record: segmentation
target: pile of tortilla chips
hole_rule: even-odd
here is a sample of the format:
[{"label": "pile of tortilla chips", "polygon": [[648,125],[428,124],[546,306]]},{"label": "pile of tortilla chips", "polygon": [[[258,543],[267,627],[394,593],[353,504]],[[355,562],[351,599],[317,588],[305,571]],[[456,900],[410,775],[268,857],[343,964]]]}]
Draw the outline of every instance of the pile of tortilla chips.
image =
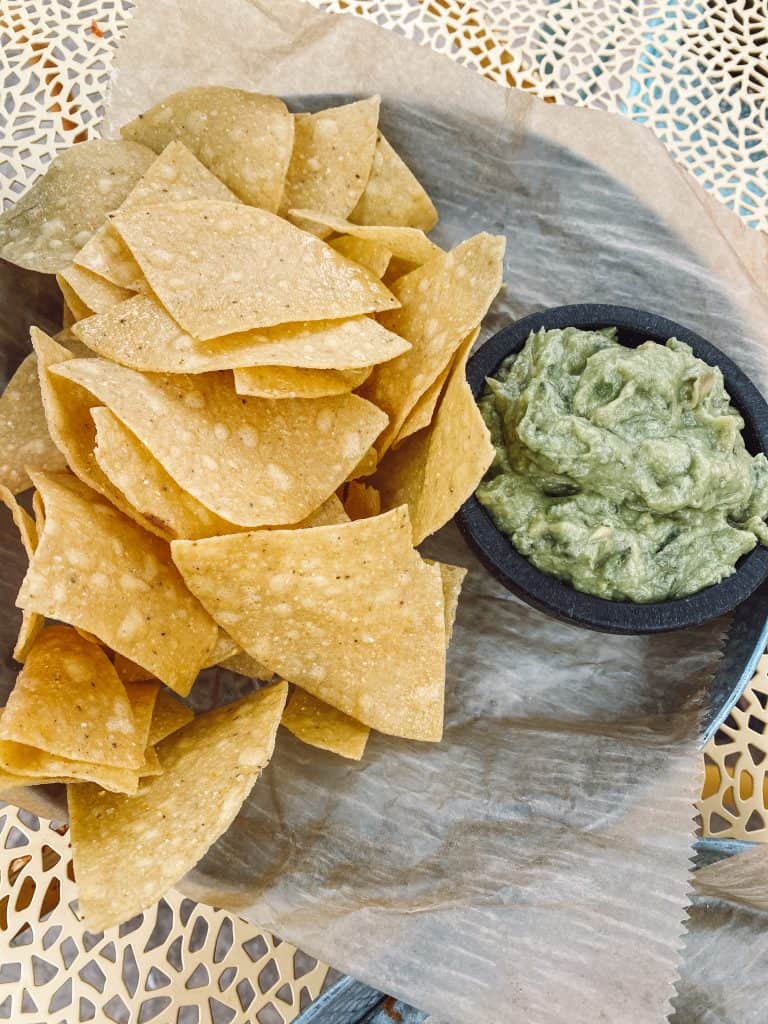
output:
[{"label": "pile of tortilla chips", "polygon": [[[0,399],[0,498],[11,511],[30,562],[16,602],[24,616],[14,656],[23,666],[0,720],[0,791],[65,781],[82,911],[92,930],[122,921],[157,899],[189,869],[231,822],[271,756],[280,722],[300,740],[330,753],[360,760],[371,729],[408,740],[437,741],[442,735],[446,653],[464,570],[424,560],[414,546],[449,520],[480,480],[493,455],[490,441],[465,379],[465,360],[501,283],[504,239],[481,233],[446,252],[427,237],[438,216],[425,190],[378,129],[378,96],[310,114],[292,114],[281,100],[227,88],[202,86],[172,96],[122,129],[124,141],[84,143],[67,152],[0,222],[0,254],[24,267],[56,274],[65,300],[65,328],[54,338],[33,327],[32,348]],[[184,701],[202,669],[216,665],[263,682],[241,701],[195,716]],[[14,498],[31,485],[33,518]]]}]

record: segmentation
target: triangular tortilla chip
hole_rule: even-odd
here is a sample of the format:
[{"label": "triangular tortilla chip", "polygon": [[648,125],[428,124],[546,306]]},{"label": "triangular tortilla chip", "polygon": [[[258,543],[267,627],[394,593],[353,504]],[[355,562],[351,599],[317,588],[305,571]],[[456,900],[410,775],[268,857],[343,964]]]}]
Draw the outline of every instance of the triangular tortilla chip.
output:
[{"label": "triangular tortilla chip", "polygon": [[[38,531],[37,524],[19,504],[11,492],[4,486],[0,485],[0,501],[7,507],[11,514],[27,557],[31,561],[38,542]],[[44,624],[44,618],[36,613],[23,610],[22,615],[22,622],[13,651],[13,658],[17,661],[23,663]]]},{"label": "triangular tortilla chip", "polygon": [[114,667],[120,679],[126,684],[135,682],[152,680],[154,678],[151,673],[139,665],[118,653],[114,653]]},{"label": "triangular tortilla chip", "polygon": [[370,731],[368,727],[297,687],[293,691],[284,710],[281,724],[301,741],[315,747],[329,751],[354,760],[360,760],[364,752]]},{"label": "triangular tortilla chip", "polygon": [[442,588],[438,568],[426,564],[412,548],[407,510],[403,507],[390,513],[346,524],[296,531],[261,531],[197,541],[175,541],[171,552],[189,586],[211,613],[250,655],[327,703],[379,731],[414,739],[437,740],[442,734],[445,646]]},{"label": "triangular tortilla chip", "polygon": [[378,454],[375,448],[373,447],[368,450],[355,468],[350,474],[346,480],[353,481],[359,478],[370,476],[375,472],[378,462]]},{"label": "triangular tortilla chip", "polygon": [[357,481],[352,481],[347,485],[344,503],[345,510],[352,521],[380,514],[381,510],[380,495],[375,488]]},{"label": "triangular tortilla chip", "polygon": [[285,214],[294,207],[304,207],[344,217],[355,207],[368,181],[375,153],[380,100],[378,95],[367,99],[309,114],[295,114],[295,138],[280,210]]},{"label": "triangular tortilla chip", "polygon": [[386,247],[393,257],[411,264],[423,264],[441,255],[443,251],[420,230],[416,228],[377,225],[373,226],[358,225],[344,219],[307,208],[291,210],[291,214],[294,218],[310,225],[316,225],[372,243]]},{"label": "triangular tortilla chip", "polygon": [[339,255],[323,242],[267,211],[248,206],[204,200],[190,200],[119,212],[111,217],[114,226],[136,259],[155,294],[175,320],[194,337],[204,340],[230,333],[296,321],[334,319],[395,308],[399,303],[372,273]]},{"label": "triangular tortilla chip", "polygon": [[143,751],[150,743],[149,739],[154,711],[161,688],[159,683],[154,680],[142,680],[125,683],[126,692],[131,706],[138,743]]},{"label": "triangular tortilla chip", "polygon": [[157,695],[149,733],[149,742],[152,747],[184,726],[194,718],[194,712],[168,690],[161,689]]},{"label": "triangular tortilla chip", "polygon": [[273,211],[279,208],[294,138],[293,118],[282,101],[275,97],[219,86],[199,86],[180,91],[170,96],[120,129],[124,138],[140,142],[159,153],[173,140],[179,140],[217,177],[245,202]]},{"label": "triangular tortilla chip", "polygon": [[227,829],[273,753],[275,737],[287,695],[287,685],[282,683],[257,691],[236,702],[203,714],[162,741],[157,748],[164,774],[141,781],[137,795],[128,800],[100,791],[96,786],[74,785],[68,789],[69,816],[81,911],[87,927],[94,932],[121,923],[161,898],[204,854],[212,843]]},{"label": "triangular tortilla chip", "polygon": [[253,679],[267,681],[272,679],[275,673],[243,651],[238,651],[237,653],[219,662],[221,667],[234,673]]},{"label": "triangular tortilla chip", "polygon": [[131,707],[124,686],[102,648],[85,640],[72,628],[65,626],[51,626],[41,632],[32,646],[7,702],[0,725],[0,739],[26,744],[63,758],[119,767],[138,768],[143,759],[144,748],[137,743]]},{"label": "triangular tortilla chip", "polygon": [[432,260],[399,280],[393,286],[403,308],[381,316],[385,326],[411,341],[412,349],[398,358],[376,368],[361,389],[361,393],[387,412],[390,422],[377,444],[380,456],[390,447],[419,398],[438,377],[465,338],[479,325],[501,285],[505,238],[481,234],[462,243],[449,253]]},{"label": "triangular tortilla chip", "polygon": [[382,328],[374,319],[364,316],[344,320],[282,325],[257,332],[246,332],[200,342],[185,333],[156,300],[148,296],[135,296],[104,314],[80,321],[74,329],[77,336],[93,351],[127,367],[143,371],[192,374],[242,367],[274,365],[306,368],[335,369],[363,368],[392,359],[410,348],[410,344],[397,335]]},{"label": "triangular tortilla chip", "polygon": [[[105,312],[113,306],[130,297],[132,293],[129,289],[117,285],[86,268],[73,264],[59,272],[57,280],[71,309],[76,312],[72,299],[72,294],[76,296],[78,308],[87,310],[86,315]],[[83,318],[78,314],[77,319]]]},{"label": "triangular tortilla chip", "polygon": [[345,234],[329,242],[332,248],[345,257],[367,268],[378,277],[382,278],[388,267],[392,256],[390,250],[380,243],[359,238]]},{"label": "triangular tortilla chip", "polygon": [[62,151],[27,192],[0,216],[0,257],[25,268],[45,273],[55,273],[69,265],[77,252],[103,221],[107,213],[117,208],[154,158],[150,149],[132,142],[93,140],[75,145]]},{"label": "triangular tortilla chip", "polygon": [[335,370],[269,366],[265,367],[256,366],[234,370],[235,390],[240,394],[273,399],[288,398],[315,398],[348,393],[362,384],[370,374],[370,368],[363,368],[359,370]]},{"label": "triangular tortilla chip", "polygon": [[437,563],[440,572],[443,589],[446,645],[449,644],[452,636],[461,588],[467,573],[465,568],[445,563]]},{"label": "triangular tortilla chip", "polygon": [[86,359],[57,364],[55,372],[87,389],[131,430],[183,489],[221,517],[244,527],[296,523],[318,507],[342,482],[385,425],[386,417],[374,406],[353,395],[273,401],[237,396],[227,374],[147,376],[101,359]]},{"label": "triangular tortilla chip", "polygon": [[185,696],[216,640],[217,628],[186,588],[170,559],[167,545],[146,532],[75,478],[64,474],[34,474],[34,483],[45,499],[46,524],[17,599],[17,606],[89,630],[108,646],[148,669],[159,679]]},{"label": "triangular tortilla chip", "polygon": [[65,459],[50,437],[43,407],[38,377],[37,360],[34,353],[30,353],[18,367],[0,397],[0,482],[16,494],[28,488],[30,481],[25,467],[58,472],[66,467]]},{"label": "triangular tortilla chip", "polygon": [[90,316],[94,313],[79,296],[69,283],[65,280],[61,274],[56,274],[56,280],[62,295],[64,306],[68,311],[74,324]]},{"label": "triangular tortilla chip", "polygon": [[372,225],[398,225],[415,227],[427,232],[438,222],[437,211],[425,190],[385,137],[379,132],[370,176],[365,189],[355,208],[348,216],[354,223]]}]

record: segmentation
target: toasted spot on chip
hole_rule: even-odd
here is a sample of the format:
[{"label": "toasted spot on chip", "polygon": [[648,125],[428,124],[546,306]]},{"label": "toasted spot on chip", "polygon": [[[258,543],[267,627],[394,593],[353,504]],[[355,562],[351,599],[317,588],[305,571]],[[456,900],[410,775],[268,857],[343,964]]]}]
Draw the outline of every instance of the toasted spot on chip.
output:
[{"label": "toasted spot on chip", "polygon": [[[317,399],[287,399],[276,401],[237,396],[227,374],[147,376],[100,359],[84,359],[58,364],[56,372],[87,389],[131,430],[183,489],[224,519],[242,526],[277,525],[297,522],[316,508],[338,487],[384,426],[386,417],[376,407],[351,394]],[[321,410],[332,415],[333,430],[319,436],[315,423]],[[255,448],[243,443],[241,430],[245,427],[253,428],[258,443]],[[226,424],[230,438],[225,442],[218,441],[214,429],[216,423]],[[205,456],[216,466],[204,464]],[[200,402],[188,402],[195,395]]]},{"label": "toasted spot on chip", "polygon": [[149,732],[149,744],[153,747],[168,736],[177,731],[193,719],[194,715],[191,709],[170,692],[164,689],[160,689],[155,704]]},{"label": "toasted spot on chip", "polygon": [[[217,627],[187,589],[169,557],[168,546],[144,530],[75,478],[65,474],[35,474],[33,480],[45,500],[46,524],[17,599],[17,606],[93,632],[103,643],[141,665],[180,694],[187,694],[216,639]],[[109,584],[126,574],[146,585],[138,599],[135,592]],[[103,593],[94,593],[96,576],[105,576],[107,587]],[[131,618],[138,611],[142,620],[139,628],[134,628]],[[79,555],[74,564],[68,557],[72,551]]]},{"label": "toasted spot on chip", "polygon": [[408,167],[380,131],[379,133],[370,176],[365,189],[355,208],[349,215],[349,219],[357,224],[411,226],[427,232],[438,222],[438,214],[429,196]]},{"label": "toasted spot on chip", "polygon": [[156,748],[164,774],[142,780],[137,794],[129,800],[103,792],[96,786],[74,785],[68,789],[69,819],[78,880],[80,908],[88,928],[97,931],[124,921],[156,901],[202,858],[209,846],[228,828],[254,784],[272,756],[276,733],[287,695],[287,685],[283,683],[261,689],[236,702],[198,716],[162,741]]},{"label": "toasted spot on chip", "polygon": [[24,744],[70,759],[120,767],[138,768],[143,758],[143,748],[137,744],[131,707],[124,686],[103,650],[98,646],[85,640],[72,628],[65,626],[51,626],[41,632],[29,650],[25,664],[8,699],[0,724],[0,739]]},{"label": "toasted spot on chip", "polygon": [[[202,340],[237,332],[289,322],[340,318],[393,308],[399,303],[371,272],[344,258],[313,236],[267,211],[246,206],[199,199],[118,212],[111,221],[137,260],[154,292],[175,320],[193,336]],[[170,260],[158,258],[167,251]],[[249,268],[243,281],[243,268]]]},{"label": "toasted spot on chip", "polygon": [[348,234],[344,234],[328,243],[336,250],[345,257],[367,268],[378,277],[382,278],[387,269],[392,255],[390,250],[378,242],[355,237]]},{"label": "toasted spot on chip", "polygon": [[38,379],[37,360],[31,352],[22,362],[11,378],[0,397],[0,482],[15,494],[27,489],[31,484],[26,468],[56,471],[65,468],[66,463],[64,457],[51,439],[46,422]]},{"label": "toasted spot on chip", "polygon": [[[57,274],[57,280],[65,295],[68,305],[74,310],[72,295],[76,296],[79,310],[86,309],[86,316],[95,313],[102,313],[131,296],[131,291],[115,284],[84,267],[73,264]],[[66,284],[66,291],[62,286]]]},{"label": "toasted spot on chip", "polygon": [[351,520],[355,520],[378,515],[381,511],[381,503],[380,496],[376,488],[353,480],[347,485],[344,503],[344,507]]},{"label": "toasted spot on chip", "polygon": [[295,138],[280,211],[285,213],[295,207],[309,208],[344,217],[355,207],[369,179],[375,151],[380,97],[373,97],[311,114],[295,114]]},{"label": "toasted spot on chip", "polygon": [[361,369],[393,358],[410,348],[409,342],[383,328],[372,318],[363,316],[342,320],[280,325],[257,332],[245,332],[201,342],[184,332],[156,300],[148,296],[135,296],[104,314],[80,321],[74,329],[76,336],[94,352],[132,369],[164,373],[199,373],[258,365],[327,369]]},{"label": "toasted spot on chip", "polygon": [[[11,514],[27,557],[31,560],[38,543],[39,526],[18,503],[10,490],[0,484],[0,501],[7,507]],[[13,658],[17,661],[24,663],[30,649],[44,624],[44,618],[36,613],[23,610],[22,615],[22,622],[13,652]]]},{"label": "toasted spot on chip", "polygon": [[260,531],[196,541],[173,541],[172,554],[189,586],[211,613],[251,656],[322,700],[379,731],[415,739],[436,740],[442,735],[445,645],[443,598],[439,570],[426,564],[412,548],[407,510],[402,508],[386,514],[345,524],[304,530]]},{"label": "toasted spot on chip", "polygon": [[373,226],[355,224],[350,221],[307,208],[291,210],[292,216],[304,223],[317,225],[330,230],[355,237],[359,240],[385,247],[393,257],[411,264],[420,264],[425,263],[441,255],[443,251],[418,228],[379,225]]},{"label": "toasted spot on chip", "polygon": [[279,207],[294,140],[293,118],[282,101],[275,97],[219,86],[199,86],[180,91],[170,96],[121,129],[122,137],[142,143],[159,153],[173,140],[179,140],[215,175],[246,203],[273,211]]},{"label": "toasted spot on chip", "polygon": [[84,238],[98,228],[109,211],[116,209],[153,160],[151,149],[132,142],[93,140],[75,145],[59,154],[45,172],[17,202],[0,216],[0,257],[28,269],[52,274],[68,266],[82,245]]},{"label": "toasted spot on chip", "polygon": [[393,286],[403,308],[381,315],[384,325],[409,340],[413,347],[401,356],[375,369],[361,389],[361,393],[387,412],[390,423],[376,444],[381,456],[396,437],[419,398],[434,382],[463,341],[480,323],[501,285],[505,238],[479,234],[401,278]]},{"label": "toasted spot on chip", "polygon": [[299,688],[294,688],[285,708],[281,724],[300,740],[308,744],[354,760],[361,760],[370,732],[368,727]]},{"label": "toasted spot on chip", "polygon": [[352,370],[336,370],[270,366],[241,368],[234,370],[235,390],[240,394],[266,398],[314,398],[347,393],[360,386],[367,378],[371,372],[369,367]]}]

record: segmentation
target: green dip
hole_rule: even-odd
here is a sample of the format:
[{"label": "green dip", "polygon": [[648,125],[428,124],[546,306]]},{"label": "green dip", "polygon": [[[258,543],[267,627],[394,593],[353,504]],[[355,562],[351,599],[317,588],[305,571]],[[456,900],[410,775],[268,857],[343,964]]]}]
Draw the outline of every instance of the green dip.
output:
[{"label": "green dip", "polygon": [[521,353],[508,358],[488,384],[479,404],[497,453],[477,495],[496,525],[535,566],[585,592],[609,599],[651,602],[690,595],[732,574],[737,560],[759,542],[768,545],[768,461],[763,453],[753,457],[744,449],[742,418],[730,403],[721,372],[694,356],[689,346],[672,337],[664,346],[648,340],[635,350],[618,344],[614,327],[597,332],[569,328],[531,333]]}]

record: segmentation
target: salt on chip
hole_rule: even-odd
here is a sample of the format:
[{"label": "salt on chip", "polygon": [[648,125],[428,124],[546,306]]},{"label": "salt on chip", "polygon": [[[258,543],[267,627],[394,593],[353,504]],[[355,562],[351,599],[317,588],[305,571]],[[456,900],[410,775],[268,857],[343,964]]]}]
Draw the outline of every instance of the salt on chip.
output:
[{"label": "salt on chip", "polygon": [[103,643],[141,665],[180,694],[187,695],[218,634],[214,623],[187,589],[170,559],[167,545],[145,531],[70,474],[35,474],[33,480],[45,501],[46,524],[17,598],[17,606],[79,627],[95,634]]},{"label": "salt on chip", "polygon": [[132,142],[94,140],[76,144],[56,157],[46,171],[18,201],[0,215],[0,257],[24,268],[46,273],[56,273],[70,264],[77,252],[103,221],[107,213],[117,208],[155,157],[150,149]]},{"label": "salt on chip", "polygon": [[139,510],[143,516],[159,526],[165,535],[175,538],[197,538],[235,531],[239,528],[216,515],[180,487],[151,453],[119,419],[108,408],[98,407],[90,410],[96,429],[94,458],[106,476],[116,488],[120,490],[132,507]]},{"label": "salt on chip", "polygon": [[353,210],[364,190],[371,171],[376,145],[380,98],[373,97],[310,114],[295,114],[295,137],[280,210],[284,214],[296,207],[308,208],[343,217]]},{"label": "salt on chip", "polygon": [[25,467],[53,471],[63,470],[66,465],[64,457],[51,439],[46,421],[40,390],[36,357],[31,352],[20,364],[0,397],[0,482],[15,494],[27,489],[31,483]]},{"label": "salt on chip", "polygon": [[379,409],[352,394],[316,399],[287,399],[274,401],[238,396],[226,374],[147,376],[101,359],[81,359],[56,365],[56,373],[88,390],[131,430],[182,488],[222,518],[242,526],[278,525],[297,522],[318,507],[342,482],[385,425],[387,419]]},{"label": "salt on chip", "polygon": [[[0,500],[8,508],[18,532],[27,557],[31,561],[38,542],[38,525],[18,503],[9,489],[0,484]],[[44,618],[36,613],[23,610],[22,615],[22,622],[12,655],[16,661],[24,662],[30,649],[44,624]]]},{"label": "salt on chip", "polygon": [[294,121],[284,103],[278,98],[237,89],[209,85],[189,88],[173,94],[121,128],[122,137],[144,144],[159,154],[173,140],[180,141],[218,178],[246,203],[272,211],[279,208],[294,141]]},{"label": "salt on chip", "polygon": [[168,736],[184,726],[194,718],[194,712],[168,690],[161,689],[157,695],[149,732],[149,744],[153,747]]},{"label": "salt on chip", "polygon": [[371,372],[369,368],[350,370],[334,370],[270,366],[256,367],[234,369],[235,390],[240,394],[273,399],[288,398],[315,398],[348,393],[363,384]]},{"label": "salt on chip", "polygon": [[427,232],[438,222],[437,212],[430,198],[415,176],[381,132],[379,132],[370,176],[360,199],[348,218],[357,224],[411,226]]},{"label": "salt on chip", "polygon": [[89,929],[95,931],[123,922],[156,901],[199,861],[211,844],[228,828],[273,753],[275,737],[287,696],[287,684],[281,683],[257,691],[236,702],[195,717],[189,724],[167,737],[156,748],[164,771],[161,776],[142,780],[137,795],[128,800],[102,792],[95,786],[75,785],[68,789],[69,818],[78,882],[80,910]]},{"label": "salt on chip", "polygon": [[336,250],[345,257],[367,268],[378,277],[382,278],[386,271],[392,256],[392,252],[380,243],[362,238],[358,238],[348,234],[344,234],[328,243]]},{"label": "salt on chip", "polygon": [[196,541],[173,541],[171,554],[190,588],[214,617],[247,652],[281,676],[365,724],[386,733],[422,740],[438,740],[442,733],[445,651],[442,587],[438,568],[426,564],[412,547],[408,510],[403,507],[387,514],[339,525],[303,530],[260,531]]},{"label": "salt on chip", "polygon": [[[155,203],[200,198],[213,199],[228,202],[238,202],[237,197],[216,177],[180,142],[171,142],[154,161],[123,202],[121,209],[125,210]],[[146,292],[147,286],[140,268],[123,242],[107,221],[88,241],[74,259],[75,266],[86,268],[115,285],[134,291]]]},{"label": "salt on chip", "polygon": [[3,713],[0,725],[0,739],[22,743],[71,760],[121,767],[137,768],[143,759],[143,747],[138,747],[131,708],[124,686],[102,648],[83,640],[71,626],[48,626],[40,633],[29,651],[24,667],[18,676]]},{"label": "salt on chip", "polygon": [[248,206],[204,200],[181,201],[114,213],[112,223],[138,262],[154,293],[172,316],[189,333],[201,340],[282,323],[346,317],[395,308],[399,303],[372,273],[343,257],[310,234],[267,211]]},{"label": "salt on chip", "polygon": [[380,491],[383,509],[392,509],[407,503],[413,527],[413,540],[416,545],[449,521],[476,488],[493,459],[494,450],[488,431],[466,380],[465,369],[469,348],[465,348],[464,357],[455,364],[436,414],[429,428],[411,436],[395,451],[387,452],[371,481]]},{"label": "salt on chip", "polygon": [[297,687],[292,692],[285,707],[281,724],[304,743],[359,761],[363,754],[370,731],[368,727]]},{"label": "salt on chip", "polygon": [[417,401],[437,379],[463,341],[480,323],[501,285],[505,238],[480,233],[462,243],[450,252],[430,261],[399,280],[393,287],[401,304],[401,309],[382,315],[381,319],[385,326],[408,339],[413,347],[402,356],[376,368],[361,389],[361,393],[389,414],[389,424],[377,443],[380,456],[390,447]]},{"label": "salt on chip", "polygon": [[292,217],[305,223],[321,227],[386,247],[394,258],[413,264],[423,264],[441,255],[444,252],[419,229],[410,227],[357,225],[344,219],[306,208],[291,210]]},{"label": "salt on chip", "polygon": [[369,317],[361,316],[347,319],[282,325],[257,332],[245,332],[201,342],[185,332],[153,297],[135,296],[104,314],[80,321],[73,329],[76,335],[90,350],[129,368],[150,372],[191,374],[254,366],[280,366],[313,369],[361,369],[396,357],[410,348],[410,344]]},{"label": "salt on chip", "polygon": [[73,264],[59,272],[56,279],[60,286],[66,284],[65,298],[69,306],[75,311],[72,301],[72,294],[76,296],[80,307],[88,311],[87,315],[94,313],[102,313],[131,296],[132,292],[127,288],[119,286],[84,267]]},{"label": "salt on chip", "polygon": [[353,480],[347,485],[344,503],[345,509],[351,520],[356,520],[378,515],[381,511],[381,503],[380,496],[376,488]]}]

